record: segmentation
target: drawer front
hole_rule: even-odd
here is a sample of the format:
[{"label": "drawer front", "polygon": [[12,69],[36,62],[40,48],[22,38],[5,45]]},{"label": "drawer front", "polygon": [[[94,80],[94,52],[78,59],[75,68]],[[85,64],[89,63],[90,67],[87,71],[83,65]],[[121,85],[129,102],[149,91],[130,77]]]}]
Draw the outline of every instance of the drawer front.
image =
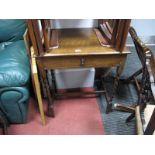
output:
[{"label": "drawer front", "polygon": [[93,56],[74,56],[54,57],[40,58],[40,63],[42,63],[44,67],[44,68],[49,69],[56,69],[73,68],[91,67],[106,67],[119,65],[123,62],[126,57],[126,55],[95,55]]}]

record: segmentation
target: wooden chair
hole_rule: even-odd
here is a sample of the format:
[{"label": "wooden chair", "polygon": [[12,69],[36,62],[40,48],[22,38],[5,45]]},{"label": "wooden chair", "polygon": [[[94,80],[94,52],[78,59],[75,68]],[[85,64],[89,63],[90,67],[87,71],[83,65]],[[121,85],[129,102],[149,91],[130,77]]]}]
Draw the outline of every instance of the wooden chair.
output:
[{"label": "wooden chair", "polygon": [[[148,52],[146,58],[146,65],[147,73],[145,74],[146,73],[142,74],[146,77],[143,77],[143,81],[145,79],[144,87],[141,89],[140,90],[141,94],[139,103],[136,107],[135,113],[137,125],[137,133],[141,135],[143,134],[146,135],[150,135],[155,134],[155,73],[154,75],[155,67],[155,59],[152,52]],[[148,103],[150,100],[151,97],[152,99],[153,105]]]},{"label": "wooden chair", "polygon": [[[147,53],[151,52],[150,51],[150,49],[141,41],[136,32],[134,28],[132,27],[130,27],[129,32],[131,36],[135,46],[137,54],[141,63],[142,67],[142,68],[135,72],[133,75],[126,79],[127,82],[134,80],[136,85],[136,87],[138,91],[139,96],[138,99],[138,103],[134,103],[133,106],[127,106],[123,104],[115,104],[114,106],[116,110],[120,110],[129,112],[133,113],[127,120],[127,122],[134,117],[135,108],[137,104],[141,103],[141,99],[143,98],[142,96],[142,92],[140,92],[144,89],[143,87],[145,86],[146,78],[148,74],[147,73],[146,61]],[[142,80],[141,78],[140,84],[136,77],[141,74],[142,76]],[[148,80],[147,82],[149,82]]]},{"label": "wooden chair", "polygon": [[[99,19],[98,22],[98,29],[95,29],[97,35],[100,43],[103,46],[109,46],[113,47],[117,50],[121,52],[124,49],[128,32],[129,28],[129,27],[131,20],[127,20],[109,19]],[[104,68],[104,70],[97,68],[96,71],[96,77],[103,76],[101,77],[106,77],[109,73],[111,70],[111,68]],[[116,75],[116,77],[115,77],[117,80],[114,81],[117,82],[113,86],[118,85],[118,77],[120,75]]]},{"label": "wooden chair", "polygon": [[[133,30],[135,29],[131,27],[129,31],[131,36],[137,52],[138,56],[141,61],[142,68],[141,68],[134,73],[126,79],[127,84],[128,83],[132,82],[136,82],[135,83],[138,93],[140,90],[140,81],[136,78],[140,75],[142,75],[143,71],[143,67],[145,62],[144,61],[139,51],[139,50],[144,50],[144,54],[145,52],[145,51],[149,50],[141,41],[137,36],[137,34],[135,30]],[[140,44],[140,41],[143,47],[143,49],[141,49],[139,45],[138,46],[138,41]]]},{"label": "wooden chair", "polygon": [[[104,40],[99,42],[104,43],[105,45],[109,45],[113,47],[117,50],[121,52],[124,49],[126,41],[129,28],[131,20],[121,19],[99,19],[98,22],[98,27],[101,33],[102,33],[102,37],[100,37]],[[100,38],[99,35],[98,38]]]},{"label": "wooden chair", "polygon": [[[138,73],[142,74],[141,83],[139,84],[135,76],[134,75],[134,80],[135,80],[138,92],[138,103],[136,104],[142,104],[142,99],[145,98],[145,101],[143,101],[144,106],[145,104],[145,103],[149,101],[149,98],[144,97],[147,96],[146,92],[150,91],[148,87],[145,85],[149,85],[148,84],[146,84],[150,82],[148,78],[146,77],[150,76],[148,74],[146,63],[147,57],[151,51],[140,39],[137,34],[134,28],[132,26],[129,30],[129,32],[132,38],[135,45],[135,46],[137,53],[138,56],[142,66],[142,68],[138,71],[136,73],[140,72]],[[131,120],[129,119],[133,119],[131,118],[134,117],[134,112],[127,120],[127,122]],[[145,90],[145,93],[142,91]]]},{"label": "wooden chair", "polygon": [[137,34],[133,27],[131,27],[129,31],[135,45],[135,46],[137,53],[142,65],[141,74],[142,72],[142,77],[140,85],[138,85],[139,94],[138,101],[137,105],[134,112],[128,117],[126,121],[128,122],[135,116],[136,116],[137,128],[137,133],[140,134],[153,134],[153,133],[155,129],[155,105],[149,105],[151,104],[149,104],[152,99],[153,103],[154,104],[155,104],[155,62],[153,54],[149,48],[141,41],[137,35]]},{"label": "wooden chair", "polygon": [[[59,39],[59,31],[55,29],[51,29],[51,20],[39,20],[33,19],[35,20],[27,20],[28,31],[32,44],[34,50],[33,57],[35,58],[40,76],[42,78],[44,86],[45,87],[48,99],[48,106],[47,115],[54,117],[54,108],[53,102],[54,98],[66,95],[66,94],[57,94],[56,89],[55,82],[53,82],[53,86],[52,91],[49,87],[47,76],[47,70],[54,69],[58,66],[58,68],[64,68],[68,66],[75,68],[80,67],[88,67],[93,66],[102,67],[103,65],[108,66],[106,65],[113,66],[115,62],[117,67],[117,72],[116,79],[114,85],[116,89],[119,77],[123,69],[126,57],[129,52],[127,51],[124,52],[125,48],[125,43],[130,23],[131,20],[100,20],[98,29],[95,31],[97,38],[99,42],[106,52],[110,50],[111,54],[115,54],[115,59],[110,55],[106,56],[106,58],[111,58],[110,62],[103,61],[105,57],[101,59],[100,55],[95,53],[91,55],[87,52],[81,54],[77,48],[75,51],[76,55],[65,51],[66,50],[70,50],[69,48],[59,49],[59,44],[61,43],[67,45],[63,41]],[[99,91],[85,93],[88,94],[102,94],[104,93],[107,99],[107,112],[111,111],[111,107],[112,105],[106,91],[104,89],[103,91],[99,90]],[[72,38],[73,33],[78,33],[74,30],[67,30]],[[71,39],[70,41],[75,44],[80,41],[79,38],[77,40]],[[83,41],[83,46],[88,46],[87,43],[85,45],[85,41]],[[89,63],[84,64],[86,59],[87,59]],[[68,94],[69,96],[76,95],[74,94]],[[97,42],[94,46],[99,46]],[[94,34],[90,36],[94,38]],[[109,46],[111,48],[105,48]],[[59,53],[60,49],[62,53]],[[54,78],[53,76],[53,81],[55,81]],[[120,54],[120,57],[117,55]],[[55,51],[55,53],[52,52]],[[95,40],[96,42],[96,37]],[[84,54],[84,59],[83,57]],[[58,63],[59,60],[59,65]]]}]

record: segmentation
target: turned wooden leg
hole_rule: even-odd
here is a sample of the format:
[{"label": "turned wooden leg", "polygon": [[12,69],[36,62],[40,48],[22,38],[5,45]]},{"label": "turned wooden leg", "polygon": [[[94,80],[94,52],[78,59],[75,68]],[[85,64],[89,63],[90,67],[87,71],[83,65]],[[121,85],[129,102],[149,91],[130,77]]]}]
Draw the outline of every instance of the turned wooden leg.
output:
[{"label": "turned wooden leg", "polygon": [[44,70],[44,72],[45,80],[44,78],[46,87],[48,98],[48,105],[47,116],[52,117],[56,116],[54,114],[54,95],[51,95],[50,89],[46,74],[46,70]]},{"label": "turned wooden leg", "polygon": [[47,79],[46,70],[44,68],[40,68],[40,72],[43,80],[43,82],[45,86],[47,94],[48,102],[47,113],[46,111],[47,116],[52,117],[56,116],[54,114],[54,109],[53,100],[54,100],[51,95],[50,90],[49,84]]},{"label": "turned wooden leg", "polygon": [[112,100],[109,96],[105,86],[104,83],[103,79],[101,79],[102,85],[102,87],[104,91],[104,95],[106,99],[107,103],[106,113],[108,113],[112,111],[112,101],[110,100]]},{"label": "turned wooden leg", "polygon": [[[114,83],[113,95],[112,98],[114,96],[116,91],[117,91],[119,82],[119,79],[124,67],[124,63],[121,64],[121,65],[117,67],[116,73],[116,77]],[[135,106],[128,106],[124,104],[114,104],[114,109],[117,110],[128,112],[134,113],[135,111]]]},{"label": "turned wooden leg", "polygon": [[55,97],[56,92],[57,94],[56,82],[55,75],[53,70],[51,70],[52,82],[52,86],[51,91],[53,92],[51,92],[53,96],[54,99]]},{"label": "turned wooden leg", "polygon": [[135,112],[133,113],[126,119],[126,123],[129,123],[135,116]]},{"label": "turned wooden leg", "polygon": [[116,76],[114,80],[114,84],[113,89],[112,98],[113,98],[115,94],[118,90],[118,88],[120,76],[122,74],[125,64],[127,56],[125,57],[124,58],[120,63],[118,67],[117,65],[116,72]]},{"label": "turned wooden leg", "polygon": [[[117,92],[119,81],[119,75],[117,70],[116,78],[115,76],[114,83],[112,93],[112,99],[114,97],[116,92]],[[118,66],[117,69],[118,71]]]},{"label": "turned wooden leg", "polygon": [[136,77],[142,73],[142,68],[140,69],[133,74],[125,80],[128,84],[130,82],[135,79],[133,78]]},{"label": "turned wooden leg", "polygon": [[120,76],[122,72],[124,67],[124,63],[119,66],[117,66],[116,71],[116,76],[114,80],[114,84],[112,92],[112,99],[115,95],[115,94],[118,90],[118,88]]}]

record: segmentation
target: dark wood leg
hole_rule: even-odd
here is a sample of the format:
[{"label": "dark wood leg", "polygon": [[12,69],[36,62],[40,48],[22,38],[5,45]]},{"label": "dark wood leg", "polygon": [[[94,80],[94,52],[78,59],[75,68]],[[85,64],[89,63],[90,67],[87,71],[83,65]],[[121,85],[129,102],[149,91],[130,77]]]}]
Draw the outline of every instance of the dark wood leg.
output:
[{"label": "dark wood leg", "polygon": [[119,67],[117,67],[116,70],[116,76],[115,76],[113,88],[112,93],[112,99],[114,97],[116,92],[117,92],[119,81],[120,74],[119,73]]},{"label": "dark wood leg", "polygon": [[52,117],[56,116],[54,114],[54,109],[53,100],[54,100],[51,95],[49,84],[47,78],[46,70],[44,68],[40,68],[40,70],[39,70],[43,80],[43,82],[45,86],[47,94],[48,102],[47,113],[46,111],[47,116]]},{"label": "dark wood leg", "polygon": [[101,79],[102,85],[102,87],[104,91],[104,95],[106,99],[107,103],[106,113],[108,113],[112,111],[112,101],[110,100],[112,100],[109,96],[105,86],[104,83],[103,79]]},{"label": "dark wood leg", "polygon": [[51,93],[49,85],[47,78],[47,75],[45,70],[44,69],[45,83],[47,91],[48,99],[48,105],[47,114],[46,112],[47,116],[51,117],[54,117],[55,116],[54,111],[54,94],[51,95]]},{"label": "dark wood leg", "polygon": [[[140,105],[140,112],[141,112],[145,109],[146,105],[146,104],[149,100],[149,95],[150,97],[149,92],[150,88],[148,87],[150,86],[149,83],[149,78],[147,73],[146,70],[144,70],[144,72],[142,76],[142,81],[140,87],[139,85],[138,101],[137,105]],[[131,121],[135,116],[135,112],[131,114],[126,120],[127,123]],[[142,69],[138,70],[135,74],[135,75],[139,75],[142,71]],[[145,69],[147,68],[143,68]]]},{"label": "dark wood leg", "polygon": [[[127,59],[125,59],[120,66],[117,67],[116,72],[116,77],[114,83],[113,94],[112,98],[114,96],[116,91],[117,91],[119,82],[119,79],[124,67],[125,61]],[[114,104],[114,109],[127,112],[131,112],[134,113],[135,111],[135,105],[133,106],[129,106],[122,104]]]},{"label": "dark wood leg", "polygon": [[133,113],[126,119],[126,123],[129,123],[135,116],[135,112]]},{"label": "dark wood leg", "polygon": [[114,80],[113,92],[112,93],[112,99],[115,95],[115,94],[118,90],[118,88],[120,76],[123,71],[126,59],[125,57],[124,59],[118,67],[117,65],[116,72],[116,76]]},{"label": "dark wood leg", "polygon": [[106,110],[106,114],[109,114],[107,113],[112,112],[112,105],[113,104],[109,103],[108,102]]},{"label": "dark wood leg", "polygon": [[129,83],[133,80],[134,80],[134,77],[136,77],[142,73],[142,68],[140,69],[133,74],[125,80],[128,84]]},{"label": "dark wood leg", "polygon": [[54,71],[52,69],[51,73],[52,79],[52,89],[51,87],[53,98],[55,98],[55,94],[57,93],[56,82]]}]

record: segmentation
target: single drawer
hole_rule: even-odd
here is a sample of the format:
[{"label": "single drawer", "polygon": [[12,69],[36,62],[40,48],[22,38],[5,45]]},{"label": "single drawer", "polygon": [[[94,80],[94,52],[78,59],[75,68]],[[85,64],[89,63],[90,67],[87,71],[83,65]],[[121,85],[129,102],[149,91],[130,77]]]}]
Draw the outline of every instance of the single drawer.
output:
[{"label": "single drawer", "polygon": [[120,65],[125,60],[126,56],[127,55],[91,55],[85,56],[86,55],[82,56],[71,56],[47,57],[38,58],[38,61],[45,67],[43,68],[50,69],[56,69],[73,68],[92,67],[106,67]]}]

